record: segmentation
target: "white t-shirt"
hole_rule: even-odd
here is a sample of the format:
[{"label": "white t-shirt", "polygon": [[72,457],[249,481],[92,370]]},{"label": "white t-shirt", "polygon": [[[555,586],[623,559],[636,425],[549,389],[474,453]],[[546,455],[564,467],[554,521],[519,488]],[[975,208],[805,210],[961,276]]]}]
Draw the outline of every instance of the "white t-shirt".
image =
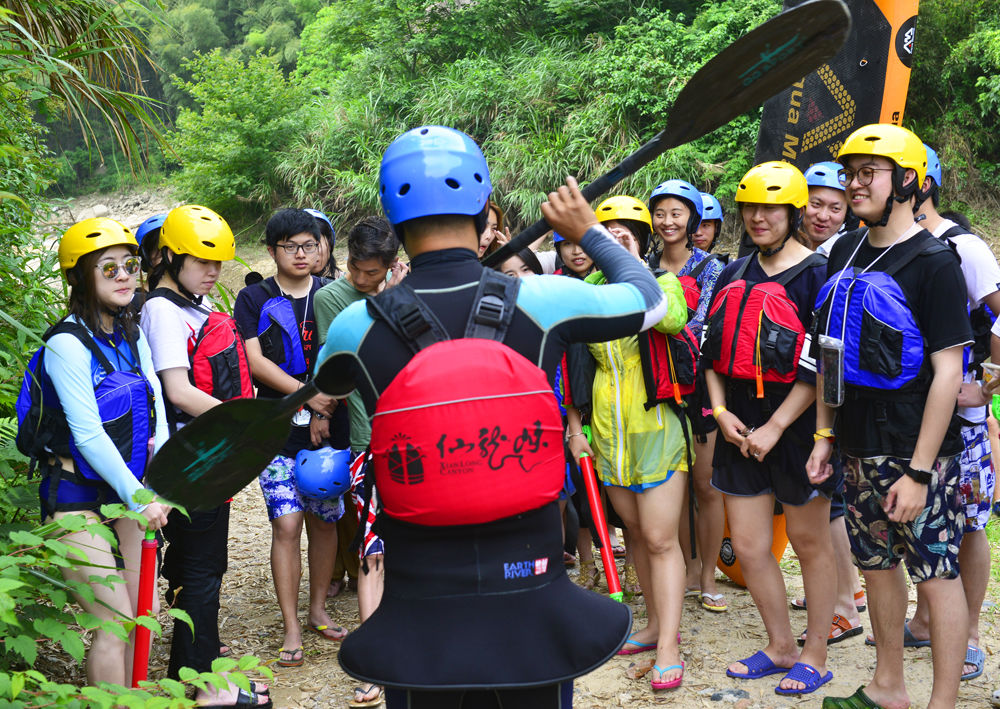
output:
[{"label": "white t-shirt", "polygon": [[207,319],[209,312],[215,309],[214,303],[207,297],[203,299],[202,306],[205,310],[180,307],[165,297],[147,298],[142,309],[140,320],[141,327],[149,343],[154,369],[158,373],[168,369],[179,368],[190,369],[189,344],[193,346],[202,325]]},{"label": "white t-shirt", "polygon": [[543,273],[550,275],[555,272],[556,253],[553,249],[552,251],[536,251],[535,255],[543,269]]},{"label": "white t-shirt", "polygon": [[[961,260],[961,269],[966,282],[967,296],[970,309],[978,308],[985,298],[1000,289],[1000,266],[988,245],[979,237],[972,234],[964,233],[953,236],[948,239],[954,245]],[[983,423],[986,419],[986,407],[960,408],[957,413],[964,419],[973,423]],[[933,232],[934,236],[939,238],[949,229],[957,225],[952,220],[944,220]],[[963,382],[975,382],[975,374],[972,372],[965,372]],[[997,332],[997,327],[994,323],[993,332]]]}]

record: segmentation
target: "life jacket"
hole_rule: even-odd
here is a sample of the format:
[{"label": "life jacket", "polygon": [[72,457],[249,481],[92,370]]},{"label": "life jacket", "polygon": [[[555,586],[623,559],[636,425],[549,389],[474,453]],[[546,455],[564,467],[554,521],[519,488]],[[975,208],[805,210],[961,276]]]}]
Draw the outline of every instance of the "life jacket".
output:
[{"label": "life jacket", "polygon": [[[148,294],[147,299],[163,296],[179,307],[196,310],[208,316],[197,333],[192,332],[193,337],[188,340],[188,355],[191,366],[189,370],[189,381],[198,389],[221,401],[242,398],[254,398],[253,383],[244,341],[233,318],[224,312],[212,311],[187,299],[168,288],[157,288]],[[189,421],[193,417],[173,407],[168,407],[168,411],[172,411],[170,428],[175,429],[177,423]]]},{"label": "life jacket", "polygon": [[264,357],[276,364],[288,375],[298,378],[307,373],[308,368],[303,348],[301,331],[297,319],[292,299],[280,292],[273,279],[264,279],[260,284],[271,297],[262,305],[257,328],[257,335]]},{"label": "life jacket", "polygon": [[[19,451],[30,459],[30,472],[38,467],[43,477],[45,513],[69,509],[97,509],[105,500],[108,486],[100,475],[86,460],[74,442],[58,395],[44,365],[46,350],[44,345],[34,353],[23,376],[21,388],[15,406],[19,429],[15,441]],[[44,342],[61,333],[73,334],[86,346],[104,376],[95,373],[94,394],[102,426],[134,477],[142,481],[147,461],[149,443],[155,432],[155,413],[152,390],[140,369],[136,337],[125,338],[134,365],[128,370],[117,370],[87,329],[79,323],[64,319],[48,329],[42,337]],[[73,472],[63,470],[56,456],[73,459]],[[92,507],[80,505],[84,501],[94,502]]]},{"label": "life jacket", "polygon": [[817,295],[814,332],[842,340],[844,344],[844,381],[853,387],[882,396],[888,391],[895,395],[915,390],[922,392],[922,385],[929,381],[929,360],[926,350],[926,340],[902,289],[893,276],[921,254],[950,249],[924,229],[895,248],[891,247],[882,254],[894,256],[884,263],[872,262],[879,270],[857,268],[853,264],[868,231],[858,230],[853,252],[844,268],[827,280]]},{"label": "life jacket", "polygon": [[679,406],[685,406],[687,398],[694,393],[697,381],[698,361],[700,354],[698,342],[690,328],[686,324],[681,331],[674,335],[666,335],[651,328],[639,334],[639,351],[647,400],[645,406],[647,410],[659,403],[670,402]]},{"label": "life jacket", "polygon": [[[984,303],[969,311],[971,325],[973,333],[973,343],[965,348],[963,352],[963,360],[966,371],[977,372],[981,376],[980,368],[981,364],[991,357],[991,329],[997,315]],[[958,224],[943,232],[938,238],[954,247],[953,237],[965,234],[973,235]]]},{"label": "life jacket", "polygon": [[743,278],[753,256],[746,257],[731,281],[716,294],[709,314],[703,350],[715,371],[733,379],[756,382],[756,398],[764,398],[764,382],[788,384],[794,383],[806,334],[795,304],[788,296],[785,286],[802,272],[826,261],[822,255],[812,254],[773,280],[759,283],[749,283]]},{"label": "life jacket", "polygon": [[701,275],[710,262],[718,259],[718,255],[711,254],[693,267],[689,272],[683,276],[679,276],[678,279],[684,291],[684,295],[688,310],[688,319],[690,320],[696,312],[701,295],[701,290],[700,281]]},{"label": "life jacket", "polygon": [[433,312],[405,282],[366,301],[371,317],[384,321],[415,354],[380,395],[372,421],[371,445],[375,482],[385,512],[392,517],[412,523],[434,526],[485,523],[554,501],[564,485],[563,426],[551,386],[542,370],[502,342],[515,311],[519,281],[490,270],[483,270],[462,339],[452,339]]}]

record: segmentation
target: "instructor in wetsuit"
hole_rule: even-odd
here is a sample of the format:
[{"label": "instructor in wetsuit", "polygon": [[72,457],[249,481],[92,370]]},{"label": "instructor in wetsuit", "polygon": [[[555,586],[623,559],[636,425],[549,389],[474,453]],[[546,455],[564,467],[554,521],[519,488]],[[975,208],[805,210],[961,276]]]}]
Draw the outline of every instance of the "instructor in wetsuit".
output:
[{"label": "instructor in wetsuit", "polygon": [[[448,526],[449,509],[440,510],[441,526],[401,523],[387,501],[379,522],[385,543],[385,590],[381,605],[363,625],[344,641],[339,660],[349,675],[386,686],[388,707],[463,709],[505,707],[524,709],[572,706],[572,679],[599,667],[623,644],[631,625],[628,608],[571,584],[562,563],[561,524],[554,496],[543,506],[483,524]],[[467,136],[450,128],[427,126],[404,133],[385,151],[379,177],[383,208],[412,262],[406,283],[452,338],[463,338],[484,270],[475,257],[492,185],[480,148]],[[541,206],[545,219],[568,240],[581,245],[607,276],[608,285],[597,287],[572,279],[543,276],[522,280],[501,342],[544,371],[551,385],[557,364],[569,343],[619,338],[648,328],[663,317],[668,303],[653,277],[600,226],[572,177]],[[357,387],[371,416],[380,396],[415,354],[413,348],[367,301],[350,305],[332,322],[317,365],[332,357],[342,361],[343,378],[333,393],[339,396]],[[511,590],[503,582],[508,558],[507,550],[531,548],[536,556],[533,575]],[[514,426],[532,426],[532,421],[513,421]],[[425,470],[427,481],[442,477]],[[497,475],[515,475],[505,467]]]}]

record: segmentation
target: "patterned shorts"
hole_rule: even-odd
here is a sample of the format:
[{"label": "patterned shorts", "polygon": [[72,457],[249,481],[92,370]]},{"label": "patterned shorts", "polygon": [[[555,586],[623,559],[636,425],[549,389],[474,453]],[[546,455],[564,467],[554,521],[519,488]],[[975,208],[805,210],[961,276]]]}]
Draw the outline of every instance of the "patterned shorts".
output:
[{"label": "patterned shorts", "polygon": [[330,500],[318,500],[301,496],[297,487],[294,473],[295,463],[294,459],[279,455],[275,457],[258,478],[267,508],[269,520],[274,520],[284,515],[296,512],[307,511],[324,522],[335,523],[344,513],[343,497]]},{"label": "patterned shorts", "polygon": [[963,532],[964,519],[958,493],[959,469],[958,456],[938,458],[934,466],[934,480],[928,485],[926,507],[916,519],[908,523],[890,522],[881,506],[890,487],[902,476],[907,460],[893,457],[848,458],[845,470],[845,502],[847,506],[846,522],[855,564],[863,570],[882,570],[895,568],[899,560],[903,560],[914,583],[936,578],[952,579],[958,575],[957,556]]},{"label": "patterned shorts", "polygon": [[962,426],[961,431],[964,449],[960,457],[960,472],[959,491],[962,507],[965,513],[964,532],[984,530],[990,518],[991,508],[995,485],[995,473],[991,459],[991,450],[986,422],[969,426]]}]

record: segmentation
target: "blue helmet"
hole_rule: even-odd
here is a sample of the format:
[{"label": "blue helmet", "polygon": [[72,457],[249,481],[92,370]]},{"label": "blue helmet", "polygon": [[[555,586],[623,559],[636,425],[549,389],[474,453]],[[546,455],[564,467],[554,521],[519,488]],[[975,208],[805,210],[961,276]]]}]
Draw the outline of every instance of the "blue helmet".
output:
[{"label": "blue helmet", "polygon": [[565,238],[556,232],[554,230],[552,234],[553,240],[553,244],[557,244],[565,240]]},{"label": "blue helmet", "polygon": [[717,220],[721,222],[724,217],[724,212],[721,204],[713,195],[703,192],[701,194],[703,211],[702,212],[702,221],[708,221]]},{"label": "blue helmet", "polygon": [[336,233],[331,221],[322,211],[310,208],[306,208],[302,210],[308,213],[318,220],[328,225],[332,236],[332,242],[336,244]]},{"label": "blue helmet", "polygon": [[667,197],[677,198],[685,202],[688,206],[691,212],[686,232],[689,236],[698,230],[703,217],[703,202],[700,191],[688,182],[677,179],[672,179],[664,182],[655,187],[649,199],[649,206],[650,212],[654,211],[656,202]]},{"label": "blue helmet", "polygon": [[927,156],[927,176],[931,177],[936,185],[940,187],[942,182],[942,170],[939,158],[935,150],[926,144],[924,144]]},{"label": "blue helmet", "polygon": [[486,161],[478,145],[467,135],[454,129],[440,126],[423,126],[409,131],[396,138],[384,152],[380,169],[380,199],[389,222],[394,226],[418,217],[453,214],[476,216],[484,213],[492,188]]},{"label": "blue helmet", "polygon": [[299,491],[303,496],[320,500],[337,498],[350,488],[350,451],[337,449],[327,446],[313,451],[303,450],[298,453],[294,471],[296,483]]},{"label": "blue helmet", "polygon": [[837,190],[843,192],[845,188],[840,181],[838,173],[842,169],[842,165],[836,162],[828,161],[813,164],[804,173],[808,187],[825,187]]},{"label": "blue helmet", "polygon": [[139,246],[139,256],[142,269],[147,272],[152,269],[152,254],[158,250],[160,229],[167,217],[167,213],[161,213],[148,218],[135,229],[135,236]]}]

